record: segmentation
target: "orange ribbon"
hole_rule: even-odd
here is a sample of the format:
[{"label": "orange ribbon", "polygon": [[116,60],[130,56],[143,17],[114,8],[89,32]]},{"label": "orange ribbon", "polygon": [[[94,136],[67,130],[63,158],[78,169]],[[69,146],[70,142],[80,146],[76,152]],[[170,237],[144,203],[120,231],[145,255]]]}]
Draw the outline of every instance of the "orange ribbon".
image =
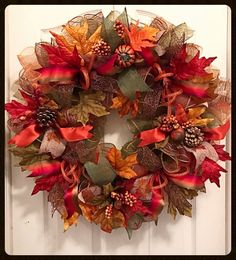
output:
[{"label": "orange ribbon", "polygon": [[139,147],[142,147],[156,142],[160,142],[164,140],[165,138],[166,137],[164,132],[162,132],[159,128],[155,128],[150,130],[142,131],[139,135],[140,140],[141,138],[141,144],[140,142]]},{"label": "orange ribbon", "polygon": [[224,138],[226,135],[230,127],[230,122],[229,120],[223,125],[218,127],[212,128],[208,128],[204,129],[205,135],[206,138],[212,140],[220,140],[224,139]]},{"label": "orange ribbon", "polygon": [[59,128],[58,128],[61,134],[65,140],[69,142],[73,142],[82,140],[91,138],[94,135],[88,132],[94,127],[90,125],[85,125],[87,126],[77,127]]},{"label": "orange ribbon", "polygon": [[32,124],[24,129],[18,134],[16,135],[8,141],[8,144],[14,144],[20,147],[24,147],[29,145],[39,137],[41,133],[36,130],[36,124]]}]

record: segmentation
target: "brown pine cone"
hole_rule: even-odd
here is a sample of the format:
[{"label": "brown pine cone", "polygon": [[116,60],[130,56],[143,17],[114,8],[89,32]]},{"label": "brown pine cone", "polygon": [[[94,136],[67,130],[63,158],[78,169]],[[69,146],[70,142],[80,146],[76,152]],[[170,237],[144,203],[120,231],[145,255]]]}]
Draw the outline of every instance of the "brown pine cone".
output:
[{"label": "brown pine cone", "polygon": [[57,115],[57,111],[55,111],[49,108],[45,107],[41,107],[37,110],[36,119],[37,123],[39,127],[49,127],[54,125],[56,121]]},{"label": "brown pine cone", "polygon": [[195,126],[193,126],[185,129],[185,131],[184,144],[189,147],[195,147],[201,144],[202,143],[204,139],[203,138],[204,135],[200,128]]}]

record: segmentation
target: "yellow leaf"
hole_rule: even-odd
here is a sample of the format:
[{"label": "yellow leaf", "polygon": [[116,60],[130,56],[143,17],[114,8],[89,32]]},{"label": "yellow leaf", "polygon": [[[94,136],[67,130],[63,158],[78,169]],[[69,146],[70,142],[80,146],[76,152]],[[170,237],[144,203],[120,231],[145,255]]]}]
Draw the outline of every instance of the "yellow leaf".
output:
[{"label": "yellow leaf", "polygon": [[99,26],[93,34],[87,39],[88,28],[88,24],[87,20],[85,20],[82,25],[73,26],[67,25],[64,26],[65,29],[68,34],[71,38],[68,40],[70,46],[76,46],[78,53],[85,55],[86,54],[90,54],[91,50],[92,47],[94,43],[101,39],[100,35],[101,33],[101,26]]},{"label": "yellow leaf", "polygon": [[78,219],[79,214],[77,212],[73,212],[75,213],[69,218],[67,219],[64,215],[64,231],[67,231],[70,226],[74,224],[77,225]]},{"label": "yellow leaf", "polygon": [[96,210],[96,207],[92,205],[89,205],[89,206],[85,204],[80,203],[79,206],[82,212],[82,214],[87,221],[92,222],[93,217],[92,219],[93,212]]},{"label": "yellow leaf", "polygon": [[205,126],[209,123],[215,120],[213,119],[215,118],[201,118],[200,116],[205,112],[206,108],[205,106],[200,106],[202,107],[189,108],[188,111],[188,118],[192,121],[195,126]]},{"label": "yellow leaf", "polygon": [[132,154],[128,156],[124,159],[122,159],[121,154],[121,152],[114,147],[113,147],[109,150],[108,151],[106,157],[112,166],[116,171],[118,175],[124,178],[129,179],[137,176],[137,175],[132,168],[135,164],[137,164],[136,154]]}]

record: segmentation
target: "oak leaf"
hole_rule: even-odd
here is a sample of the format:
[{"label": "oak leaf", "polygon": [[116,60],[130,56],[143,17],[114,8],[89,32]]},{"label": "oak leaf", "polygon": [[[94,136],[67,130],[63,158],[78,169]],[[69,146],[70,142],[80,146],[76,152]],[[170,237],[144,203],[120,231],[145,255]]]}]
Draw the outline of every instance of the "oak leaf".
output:
[{"label": "oak leaf", "polygon": [[132,168],[135,164],[137,164],[136,154],[132,154],[128,156],[124,159],[122,159],[121,152],[114,147],[109,150],[108,151],[106,157],[111,164],[114,169],[115,169],[117,174],[122,177],[128,179],[132,178],[137,176],[137,175]]},{"label": "oak leaf", "polygon": [[83,93],[80,93],[80,100],[79,104],[75,106],[68,110],[68,114],[75,117],[78,123],[79,122],[80,122],[84,125],[88,122],[89,118],[89,114],[92,114],[98,117],[100,117],[109,114],[109,112],[105,110],[107,109],[100,103],[105,99],[105,95],[101,92],[98,92],[94,93],[87,94]]},{"label": "oak leaf", "polygon": [[153,47],[156,45],[156,35],[159,30],[156,28],[148,26],[144,26],[143,28],[139,28],[138,25],[138,21],[136,25],[132,24],[130,26],[130,30],[128,30],[125,26],[125,31],[129,38],[131,47],[136,51],[142,51],[142,48]]}]

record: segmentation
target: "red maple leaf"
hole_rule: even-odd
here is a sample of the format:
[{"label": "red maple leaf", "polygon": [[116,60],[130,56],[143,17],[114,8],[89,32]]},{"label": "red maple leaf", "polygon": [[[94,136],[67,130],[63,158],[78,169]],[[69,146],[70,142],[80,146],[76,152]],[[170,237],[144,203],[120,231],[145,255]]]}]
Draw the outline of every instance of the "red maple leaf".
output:
[{"label": "red maple leaf", "polygon": [[205,69],[208,66],[216,59],[216,57],[204,58],[206,57],[199,58],[200,54],[199,50],[196,55],[188,62],[186,62],[187,54],[186,48],[186,44],[185,44],[180,51],[170,62],[171,70],[170,68],[171,72],[175,74],[175,78],[179,80],[188,80],[194,77],[194,76],[201,77],[210,74],[206,72]]},{"label": "red maple leaf", "polygon": [[77,51],[76,47],[75,47],[73,52],[71,52],[62,46],[61,45],[55,46],[48,44],[41,44],[41,47],[47,52],[48,58],[48,62],[50,66],[67,66],[69,65],[75,67],[81,67],[81,60],[82,60]]},{"label": "red maple leaf", "polygon": [[221,176],[220,171],[224,172],[228,172],[226,170],[219,165],[214,161],[206,157],[201,166],[202,168],[202,179],[204,183],[208,178],[212,184],[214,182],[219,188],[220,186],[219,177]]},{"label": "red maple leaf", "polygon": [[223,161],[231,160],[231,158],[228,152],[227,152],[222,149],[226,146],[224,145],[220,145],[214,144],[213,146],[216,151],[218,155],[220,160]]},{"label": "red maple leaf", "polygon": [[61,175],[52,175],[50,176],[38,178],[35,182],[35,185],[33,190],[31,194],[32,196],[40,191],[44,191],[45,190],[49,192],[51,190],[55,183],[60,183],[64,181],[63,176]]},{"label": "red maple leaf", "polygon": [[29,114],[36,109],[37,105],[38,107],[37,100],[29,95],[22,91],[19,91],[26,102],[26,105],[14,100],[10,102],[5,104],[5,109],[11,116],[11,118],[19,118],[20,116]]}]

